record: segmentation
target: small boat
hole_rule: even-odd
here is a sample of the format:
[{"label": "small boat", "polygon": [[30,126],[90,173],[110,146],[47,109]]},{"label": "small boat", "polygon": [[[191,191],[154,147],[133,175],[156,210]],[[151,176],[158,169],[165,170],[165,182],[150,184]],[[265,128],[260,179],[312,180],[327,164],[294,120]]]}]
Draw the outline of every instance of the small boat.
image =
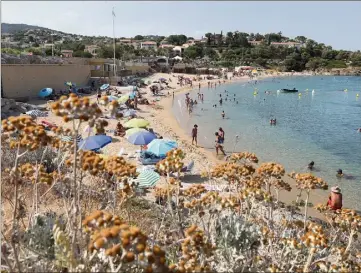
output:
[{"label": "small boat", "polygon": [[294,88],[292,89],[281,89],[281,92],[288,93],[293,93],[298,92],[298,90]]}]

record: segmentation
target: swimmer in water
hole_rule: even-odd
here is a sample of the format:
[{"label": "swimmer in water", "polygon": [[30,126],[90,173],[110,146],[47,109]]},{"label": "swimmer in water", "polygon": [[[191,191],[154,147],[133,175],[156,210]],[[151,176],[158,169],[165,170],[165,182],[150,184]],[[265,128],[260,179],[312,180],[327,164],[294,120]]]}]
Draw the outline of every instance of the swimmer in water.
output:
[{"label": "swimmer in water", "polygon": [[238,100],[236,103],[237,104],[239,104]]},{"label": "swimmer in water", "polygon": [[314,161],[311,161],[308,165],[308,169],[312,170],[314,167],[314,163],[315,165]]},{"label": "swimmer in water", "polygon": [[222,111],[222,115],[221,113],[223,120],[225,117],[225,113],[226,112]]}]

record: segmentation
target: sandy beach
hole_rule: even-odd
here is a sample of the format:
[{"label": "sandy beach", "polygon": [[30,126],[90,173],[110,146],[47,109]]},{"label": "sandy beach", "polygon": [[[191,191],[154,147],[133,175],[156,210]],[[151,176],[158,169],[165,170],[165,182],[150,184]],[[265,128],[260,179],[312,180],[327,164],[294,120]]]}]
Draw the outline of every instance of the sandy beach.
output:
[{"label": "sandy beach", "polygon": [[[202,183],[203,179],[199,176],[202,171],[209,170],[218,163],[224,162],[224,158],[216,156],[215,152],[191,144],[191,136],[190,132],[185,132],[179,125],[172,112],[172,107],[173,93],[178,94],[186,93],[194,89],[198,89],[200,83],[202,87],[207,86],[208,82],[217,82],[217,86],[219,80],[210,80],[204,79],[207,75],[201,75],[202,80],[193,82],[193,87],[188,86],[182,87],[177,84],[177,78],[179,74],[171,74],[157,73],[144,80],[150,82],[156,81],[160,78],[172,79],[168,86],[172,89],[163,90],[164,96],[158,97],[154,97],[148,87],[140,89],[142,96],[154,103],[153,106],[149,105],[138,105],[137,117],[142,118],[150,122],[149,128],[153,128],[154,132],[166,139],[171,139],[177,141],[179,147],[185,152],[186,156],[184,161],[185,165],[194,160],[194,167],[191,175],[182,178],[182,183],[187,184]],[[125,137],[114,136],[113,129],[114,131],[119,120],[113,119],[107,119],[109,124],[107,128],[107,135],[111,135],[114,141],[101,150],[106,155],[118,155],[121,150],[123,150],[123,156],[141,168],[141,165],[134,156],[141,147],[129,143]],[[291,192],[282,192],[279,199],[287,204],[296,199],[298,192],[295,188],[295,184],[293,180],[285,176],[285,180],[294,188]],[[44,120],[67,128],[71,128],[71,124],[64,123],[61,118],[55,116],[49,111],[49,116],[45,118],[38,118],[39,121]],[[326,202],[326,194],[317,192],[311,195],[310,202],[314,204],[321,202]],[[248,76],[242,77],[236,77],[231,80],[222,81],[221,86],[231,83],[250,80]],[[86,130],[85,125],[80,125],[80,132],[83,138],[87,137],[89,133]],[[266,75],[257,77],[257,80],[274,77],[274,75]],[[320,214],[311,208],[310,215],[320,217]],[[165,182],[163,177],[156,185],[161,185]],[[185,77],[193,78],[198,76],[186,74]],[[101,107],[106,116],[108,110],[102,106]],[[90,100],[96,100],[96,95],[92,95]],[[288,76],[290,72],[276,76]],[[120,121],[125,124],[125,118]],[[150,192],[149,198],[153,198]],[[110,87],[114,89],[117,87]],[[289,172],[293,170],[286,170]]]}]

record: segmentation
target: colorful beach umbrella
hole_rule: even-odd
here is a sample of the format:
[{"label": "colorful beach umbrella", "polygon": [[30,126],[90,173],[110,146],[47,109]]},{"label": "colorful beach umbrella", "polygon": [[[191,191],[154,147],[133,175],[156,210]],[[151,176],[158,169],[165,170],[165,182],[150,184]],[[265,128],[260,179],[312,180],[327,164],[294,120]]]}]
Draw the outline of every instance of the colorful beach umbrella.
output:
[{"label": "colorful beach umbrella", "polygon": [[127,130],[126,131],[126,136],[129,136],[137,132],[146,132],[148,131],[142,128],[132,128]]},{"label": "colorful beach umbrella", "polygon": [[53,89],[51,88],[43,88],[38,94],[39,97],[44,98],[52,94],[53,93]]},{"label": "colorful beach umbrella", "polygon": [[141,119],[135,118],[130,120],[124,124],[124,127],[129,128],[133,128],[137,127],[138,128],[142,128],[147,127],[150,123],[147,121],[143,119]]},{"label": "colorful beach umbrella", "polygon": [[146,150],[154,154],[159,157],[165,156],[167,152],[168,152],[173,149],[178,147],[176,142],[171,140],[158,139],[154,139],[153,141],[148,144],[148,149]]},{"label": "colorful beach umbrella", "polygon": [[118,99],[118,102],[122,104],[123,103],[124,103],[129,99],[129,95],[124,95]]},{"label": "colorful beach umbrella", "polygon": [[128,136],[127,139],[129,142],[135,145],[146,145],[150,143],[152,141],[157,138],[154,134],[147,131],[139,131]]},{"label": "colorful beach umbrella", "polygon": [[78,146],[83,150],[97,150],[102,148],[112,142],[112,138],[110,136],[102,135],[94,135],[96,136],[91,136],[79,142]]},{"label": "colorful beach umbrella", "polygon": [[100,90],[103,91],[109,88],[111,86],[108,84],[102,84],[104,85],[100,86]]},{"label": "colorful beach umbrella", "polygon": [[154,187],[156,184],[160,179],[160,175],[157,173],[151,170],[143,170],[145,171],[141,171],[137,178],[136,178],[134,182],[137,183],[139,188],[145,188]]}]

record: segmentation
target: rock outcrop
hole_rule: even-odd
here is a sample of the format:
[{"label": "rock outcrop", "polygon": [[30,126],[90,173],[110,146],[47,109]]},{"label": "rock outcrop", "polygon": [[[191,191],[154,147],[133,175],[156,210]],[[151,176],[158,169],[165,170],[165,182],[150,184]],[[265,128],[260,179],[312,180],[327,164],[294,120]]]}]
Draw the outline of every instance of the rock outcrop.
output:
[{"label": "rock outcrop", "polygon": [[43,107],[34,105],[26,103],[18,102],[14,101],[16,100],[3,98],[1,100],[1,119],[5,119],[11,116],[17,116],[28,111],[39,109],[37,110],[47,110]]}]

